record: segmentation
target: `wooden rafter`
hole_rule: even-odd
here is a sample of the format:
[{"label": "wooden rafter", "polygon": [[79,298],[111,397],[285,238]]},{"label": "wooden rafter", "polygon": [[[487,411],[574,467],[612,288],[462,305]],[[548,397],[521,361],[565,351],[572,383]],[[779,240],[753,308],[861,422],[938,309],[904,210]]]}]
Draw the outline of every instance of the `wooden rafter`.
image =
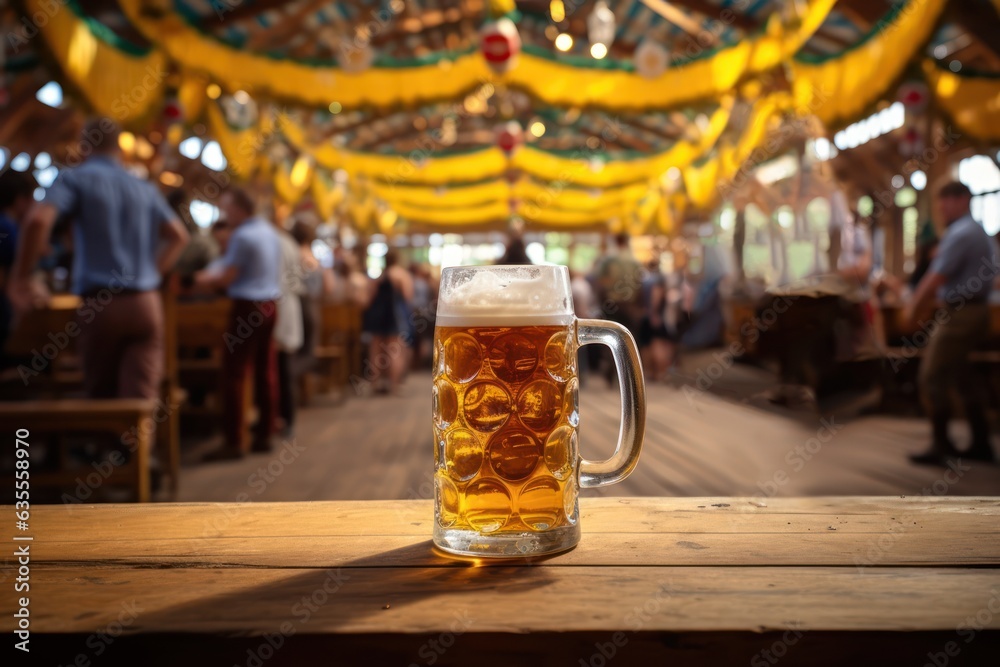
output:
[{"label": "wooden rafter", "polygon": [[1000,62],[1000,17],[995,9],[985,4],[972,2],[949,3],[947,8],[948,16],[964,30],[976,39],[983,49],[992,55],[994,62]]},{"label": "wooden rafter", "polygon": [[649,124],[640,117],[634,116],[620,120],[623,124],[635,128],[640,131],[648,133],[671,141],[675,141],[686,134],[686,124],[682,127],[672,122],[669,126],[662,128]]},{"label": "wooden rafter", "polygon": [[227,11],[220,11],[205,15],[202,19],[200,24],[203,29],[212,29],[220,27],[230,22],[238,22],[242,20],[255,17],[264,12],[279,8],[287,4],[287,0],[257,0],[253,2],[244,2],[230,8],[226,5]]},{"label": "wooden rafter", "polygon": [[717,41],[713,34],[705,30],[703,22],[696,19],[672,3],[665,0],[641,0],[646,6],[671,23],[679,27],[692,36],[701,36],[704,34],[710,35],[712,45]]},{"label": "wooden rafter", "polygon": [[311,14],[317,11],[330,0],[306,0],[292,13],[284,15],[280,22],[260,32],[252,33],[247,42],[247,49],[252,50],[266,50],[273,47],[283,40],[287,40],[291,34],[301,30],[306,18]]},{"label": "wooden rafter", "polygon": [[679,6],[701,14],[710,19],[721,20],[725,17],[724,23],[728,22],[734,26],[747,31],[756,30],[761,24],[756,18],[741,12],[730,10],[728,14],[723,15],[727,10],[720,5],[714,4],[706,0],[672,0],[671,4]]},{"label": "wooden rafter", "polygon": [[864,31],[868,30],[886,15],[891,7],[883,0],[842,0],[835,5],[837,10]]},{"label": "wooden rafter", "polygon": [[381,47],[388,43],[404,39],[408,36],[425,32],[434,36],[435,41],[439,42],[438,49],[444,45],[444,39],[442,33],[433,29],[448,31],[457,31],[467,35],[466,25],[472,18],[474,23],[480,18],[485,6],[483,0],[463,0],[458,6],[429,8],[416,15],[404,13],[404,18],[391,28],[372,36],[371,43],[375,48]]}]

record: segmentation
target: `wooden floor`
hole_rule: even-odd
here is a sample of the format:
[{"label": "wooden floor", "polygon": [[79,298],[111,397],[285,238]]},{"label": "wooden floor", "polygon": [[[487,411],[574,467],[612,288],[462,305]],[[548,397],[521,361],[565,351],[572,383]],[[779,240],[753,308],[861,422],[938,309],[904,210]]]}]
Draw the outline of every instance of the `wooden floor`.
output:
[{"label": "wooden floor", "polygon": [[[734,365],[707,393],[692,388],[697,368],[688,363],[683,377],[647,387],[648,420],[643,452],[637,470],[622,484],[584,494],[614,496],[759,496],[762,503],[770,496],[867,495],[1000,495],[1000,467],[963,461],[957,471],[911,465],[906,455],[924,449],[929,433],[925,420],[885,416],[849,417],[847,409],[826,415],[773,408],[758,396],[771,379],[757,370]],[[352,397],[340,405],[320,397],[314,406],[300,411],[297,440],[270,454],[257,454],[240,461],[208,464],[196,463],[208,443],[187,442],[179,499],[185,501],[275,501],[431,498],[432,460],[429,374],[413,374],[398,397]],[[596,377],[581,389],[581,449],[587,459],[607,458],[617,438],[618,394]],[[960,447],[968,437],[963,425],[954,425],[954,436]],[[995,436],[995,446],[1000,452],[1000,436]]]}]

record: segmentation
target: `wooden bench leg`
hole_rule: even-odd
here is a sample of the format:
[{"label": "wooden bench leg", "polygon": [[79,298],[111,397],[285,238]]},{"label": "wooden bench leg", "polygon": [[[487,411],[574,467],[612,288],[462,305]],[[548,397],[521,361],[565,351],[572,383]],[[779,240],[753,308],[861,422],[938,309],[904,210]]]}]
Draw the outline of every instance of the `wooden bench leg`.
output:
[{"label": "wooden bench leg", "polygon": [[169,486],[170,500],[176,500],[179,487],[180,463],[179,418],[179,405],[172,408],[171,412],[164,424],[160,426],[169,430],[166,437],[166,441],[168,449],[167,464],[170,481]]},{"label": "wooden bench leg", "polygon": [[136,476],[135,485],[136,501],[144,503],[149,502],[150,498],[150,480],[149,449],[151,444],[148,432],[141,427],[141,419],[140,421],[140,428],[138,429],[136,450],[134,454],[133,471]]}]

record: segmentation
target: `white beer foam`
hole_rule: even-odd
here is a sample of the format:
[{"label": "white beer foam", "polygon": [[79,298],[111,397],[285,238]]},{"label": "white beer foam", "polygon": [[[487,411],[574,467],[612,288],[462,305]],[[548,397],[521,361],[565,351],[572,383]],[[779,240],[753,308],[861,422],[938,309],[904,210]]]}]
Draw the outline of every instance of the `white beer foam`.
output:
[{"label": "white beer foam", "polygon": [[443,270],[437,310],[437,326],[487,326],[565,325],[572,321],[574,313],[568,270],[562,266],[498,266],[494,267],[454,267]]}]

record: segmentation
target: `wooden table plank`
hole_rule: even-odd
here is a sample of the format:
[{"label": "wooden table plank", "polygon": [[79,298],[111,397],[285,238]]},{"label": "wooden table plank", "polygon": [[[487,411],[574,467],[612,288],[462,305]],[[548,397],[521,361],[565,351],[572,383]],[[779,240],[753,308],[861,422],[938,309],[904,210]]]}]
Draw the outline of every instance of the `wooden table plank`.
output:
[{"label": "wooden table plank", "polygon": [[[89,633],[108,626],[126,609],[135,607],[137,619],[125,632],[236,633],[262,634],[278,632],[283,622],[306,625],[310,633],[347,634],[391,631],[404,634],[445,631],[458,615],[474,619],[475,632],[568,632],[633,630],[638,610],[645,610],[642,626],[645,631],[765,631],[793,626],[806,630],[870,631],[948,630],[1000,597],[1000,571],[973,569],[884,568],[861,575],[843,568],[727,567],[468,567],[460,568],[172,569],[112,568],[83,573],[76,567],[40,567],[32,574],[33,590],[47,591],[33,596],[32,628],[41,633]],[[4,632],[12,630],[13,603],[9,595],[0,604]],[[1000,630],[1000,614],[993,614],[984,627]]]},{"label": "wooden table plank", "polygon": [[[581,499],[583,539],[578,548],[558,558],[561,565],[844,565],[856,567],[953,565],[962,566],[996,564],[1000,558],[1000,500],[967,498],[775,499],[767,501],[728,498],[642,499]],[[309,503],[273,503],[39,507],[32,519],[45,539],[36,544],[35,559],[47,563],[125,564],[200,567],[308,567],[369,566],[456,566],[456,562],[439,558],[428,546],[433,510],[431,501],[337,501]]]},{"label": "wooden table plank", "polygon": [[[757,533],[826,531],[832,524],[839,535],[850,532],[888,532],[893,522],[913,521],[939,529],[965,530],[965,523],[977,531],[984,525],[1000,530],[1000,498],[948,497],[839,497],[754,499],[721,498],[580,498],[584,535],[603,533]],[[406,535],[429,537],[433,503],[428,500],[408,501],[328,501],[301,503],[178,503],[166,505],[88,505],[40,506],[34,509],[34,524],[65,541],[88,540],[130,542],[138,536],[151,539],[212,537]]]},{"label": "wooden table plank", "polygon": [[[190,654],[204,658],[189,664],[247,664],[266,637],[280,637],[285,647],[267,667],[306,664],[319,653],[366,664],[391,655],[400,664],[427,664],[426,646],[451,633],[456,647],[435,664],[468,664],[485,651],[481,664],[593,664],[594,649],[616,636],[629,644],[614,666],[662,664],[670,658],[685,664],[745,664],[797,633],[806,637],[785,665],[895,664],[904,654],[909,664],[963,636],[957,631],[977,623],[976,643],[962,649],[967,664],[993,664],[1000,640],[1000,498],[952,497],[793,499],[699,498],[588,498],[581,500],[584,539],[576,550],[545,559],[517,562],[458,561],[433,553],[430,541],[432,504],[428,501],[62,506],[32,508],[31,619],[44,658],[62,665],[108,627],[122,631],[106,664],[174,665]],[[13,630],[15,602],[9,595],[0,600],[1,630]],[[0,571],[8,580],[15,574],[9,559]]]}]

